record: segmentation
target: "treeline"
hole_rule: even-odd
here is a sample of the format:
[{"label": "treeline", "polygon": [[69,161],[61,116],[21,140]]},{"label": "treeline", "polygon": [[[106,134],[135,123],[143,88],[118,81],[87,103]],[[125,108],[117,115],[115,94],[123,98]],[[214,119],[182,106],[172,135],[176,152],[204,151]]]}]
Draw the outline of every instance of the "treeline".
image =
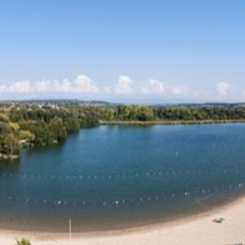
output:
[{"label": "treeline", "polygon": [[69,105],[57,108],[43,107],[41,108],[35,105],[19,105],[5,111],[0,112],[0,156],[9,156],[18,155],[20,151],[23,147],[37,147],[49,145],[64,141],[69,134],[79,131],[81,128],[95,126],[100,123],[105,124],[126,124],[137,125],[151,124],[185,123],[203,123],[213,121],[219,122],[234,121],[245,121],[245,107],[241,106],[153,106],[131,105],[97,106],[91,106]]},{"label": "treeline", "polygon": [[104,109],[101,120],[110,121],[178,121],[208,121],[241,120],[245,120],[245,107],[241,106],[151,106],[129,105],[121,105],[113,107]]},{"label": "treeline", "polygon": [[99,117],[94,109],[87,107],[74,107],[54,109],[46,108],[39,108],[35,106],[29,107],[22,106],[24,107],[15,107],[6,113],[0,113],[0,154],[5,157],[12,156],[18,156],[20,152],[21,148],[35,146],[37,147],[55,144],[64,141],[69,134],[79,131],[83,127],[88,127],[97,125],[99,121]]}]

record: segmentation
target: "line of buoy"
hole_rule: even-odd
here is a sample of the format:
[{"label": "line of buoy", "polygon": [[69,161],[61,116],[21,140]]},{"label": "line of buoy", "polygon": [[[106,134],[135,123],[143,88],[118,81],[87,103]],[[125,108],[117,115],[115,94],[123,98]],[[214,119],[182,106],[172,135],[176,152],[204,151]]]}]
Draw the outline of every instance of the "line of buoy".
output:
[{"label": "line of buoy", "polygon": [[[238,185],[232,186],[223,187],[219,189],[217,188],[204,190],[204,189],[197,191],[187,191],[179,193],[177,192],[164,195],[160,195],[144,197],[140,197],[135,199],[118,199],[110,201],[106,200],[102,200],[97,202],[88,200],[73,200],[73,201],[58,199],[60,200],[47,200],[49,199],[38,200],[37,198],[33,199],[26,197],[22,197],[8,196],[0,195],[0,203],[9,202],[18,202],[25,203],[29,205],[33,204],[38,205],[44,205],[67,206],[90,206],[94,205],[107,206],[115,206],[125,205],[131,203],[137,204],[138,203],[148,203],[166,201],[166,198],[191,197],[199,196],[200,198],[194,200],[200,200],[204,199],[207,195],[212,197],[212,195],[216,196],[218,191],[230,191],[236,188],[240,188],[245,184],[239,183]],[[204,198],[200,197],[204,195]]]},{"label": "line of buoy", "polygon": [[204,170],[197,170],[173,171],[175,170],[169,171],[169,170],[164,172],[160,171],[157,171],[141,173],[137,172],[133,174],[128,174],[122,173],[124,174],[96,175],[64,175],[66,176],[58,175],[53,175],[27,174],[8,174],[4,173],[0,174],[0,178],[15,178],[36,179],[66,179],[73,180],[71,179],[78,180],[76,179],[85,180],[96,180],[103,179],[101,180],[108,179],[119,179],[144,177],[163,176],[170,176],[191,175],[196,175],[194,174],[200,175],[205,174],[209,175],[213,175],[216,173],[228,174],[231,173],[236,174],[234,173],[239,173],[239,171],[234,169],[230,169],[230,170],[225,169],[223,170],[214,170],[210,171]]}]

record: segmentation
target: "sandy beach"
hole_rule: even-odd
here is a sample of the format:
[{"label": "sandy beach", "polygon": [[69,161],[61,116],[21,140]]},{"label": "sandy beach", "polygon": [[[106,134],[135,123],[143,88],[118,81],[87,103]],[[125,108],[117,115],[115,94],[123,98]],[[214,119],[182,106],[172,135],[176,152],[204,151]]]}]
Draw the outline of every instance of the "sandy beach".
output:
[{"label": "sandy beach", "polygon": [[[194,217],[171,222],[167,224],[150,226],[138,229],[114,232],[92,233],[80,233],[72,234],[71,245],[99,245],[97,244],[106,245],[127,245],[125,244],[140,245],[148,244],[155,245],[165,244],[172,245],[186,244],[190,245],[194,244],[205,245],[224,245],[245,244],[245,197],[231,204]],[[24,237],[30,240],[33,245],[53,245],[58,244],[65,245],[70,244],[69,238],[69,234],[26,232],[0,230],[0,245],[13,245],[17,239]],[[223,216],[226,220],[222,223],[216,223],[212,221]]]}]

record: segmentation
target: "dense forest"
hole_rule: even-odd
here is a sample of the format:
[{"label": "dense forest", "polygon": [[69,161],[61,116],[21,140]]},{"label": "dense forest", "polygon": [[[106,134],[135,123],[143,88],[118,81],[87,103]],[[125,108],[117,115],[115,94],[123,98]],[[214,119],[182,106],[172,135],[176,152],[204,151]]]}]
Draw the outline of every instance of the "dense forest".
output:
[{"label": "dense forest", "polygon": [[82,128],[94,126],[101,124],[142,124],[161,123],[165,124],[192,123],[233,122],[245,122],[245,107],[242,105],[213,105],[173,106],[153,106],[131,105],[115,105],[93,106],[84,106],[71,104],[59,106],[40,106],[31,104],[17,105],[11,106],[2,104],[0,107],[0,157],[7,157],[18,156],[22,147],[39,147],[59,143],[65,140],[68,134],[77,132]]},{"label": "dense forest", "polygon": [[22,147],[39,147],[59,143],[65,140],[68,134],[74,133],[78,131],[83,127],[90,127],[98,124],[99,117],[96,113],[98,111],[88,107],[74,107],[53,109],[49,108],[40,108],[36,106],[17,106],[12,108],[9,111],[0,113],[0,152],[2,157],[13,156],[18,156]]},{"label": "dense forest", "polygon": [[121,105],[105,109],[102,114],[104,120],[113,121],[113,120],[118,121],[174,121],[178,122],[185,121],[202,121],[206,120],[210,121],[223,120],[245,120],[245,106],[239,106],[233,105],[227,106],[215,105],[211,106],[207,105],[199,106],[195,105],[191,106],[151,106],[129,105]]}]

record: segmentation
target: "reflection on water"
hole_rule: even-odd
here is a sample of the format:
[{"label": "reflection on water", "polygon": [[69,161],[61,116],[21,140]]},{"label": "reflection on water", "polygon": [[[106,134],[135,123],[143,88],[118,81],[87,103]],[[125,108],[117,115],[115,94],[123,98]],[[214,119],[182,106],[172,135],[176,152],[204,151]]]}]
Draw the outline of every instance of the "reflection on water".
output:
[{"label": "reflection on water", "polygon": [[215,206],[229,202],[238,196],[244,194],[245,174],[245,150],[245,125],[239,124],[232,125],[155,126],[146,128],[107,126],[84,130],[80,134],[69,137],[64,144],[46,148],[24,150],[19,161],[14,163],[0,162],[0,223],[2,227],[9,228],[35,230],[67,230],[67,220],[72,218],[74,230],[96,230],[135,226],[150,223],[167,221],[179,217],[205,211]]}]

